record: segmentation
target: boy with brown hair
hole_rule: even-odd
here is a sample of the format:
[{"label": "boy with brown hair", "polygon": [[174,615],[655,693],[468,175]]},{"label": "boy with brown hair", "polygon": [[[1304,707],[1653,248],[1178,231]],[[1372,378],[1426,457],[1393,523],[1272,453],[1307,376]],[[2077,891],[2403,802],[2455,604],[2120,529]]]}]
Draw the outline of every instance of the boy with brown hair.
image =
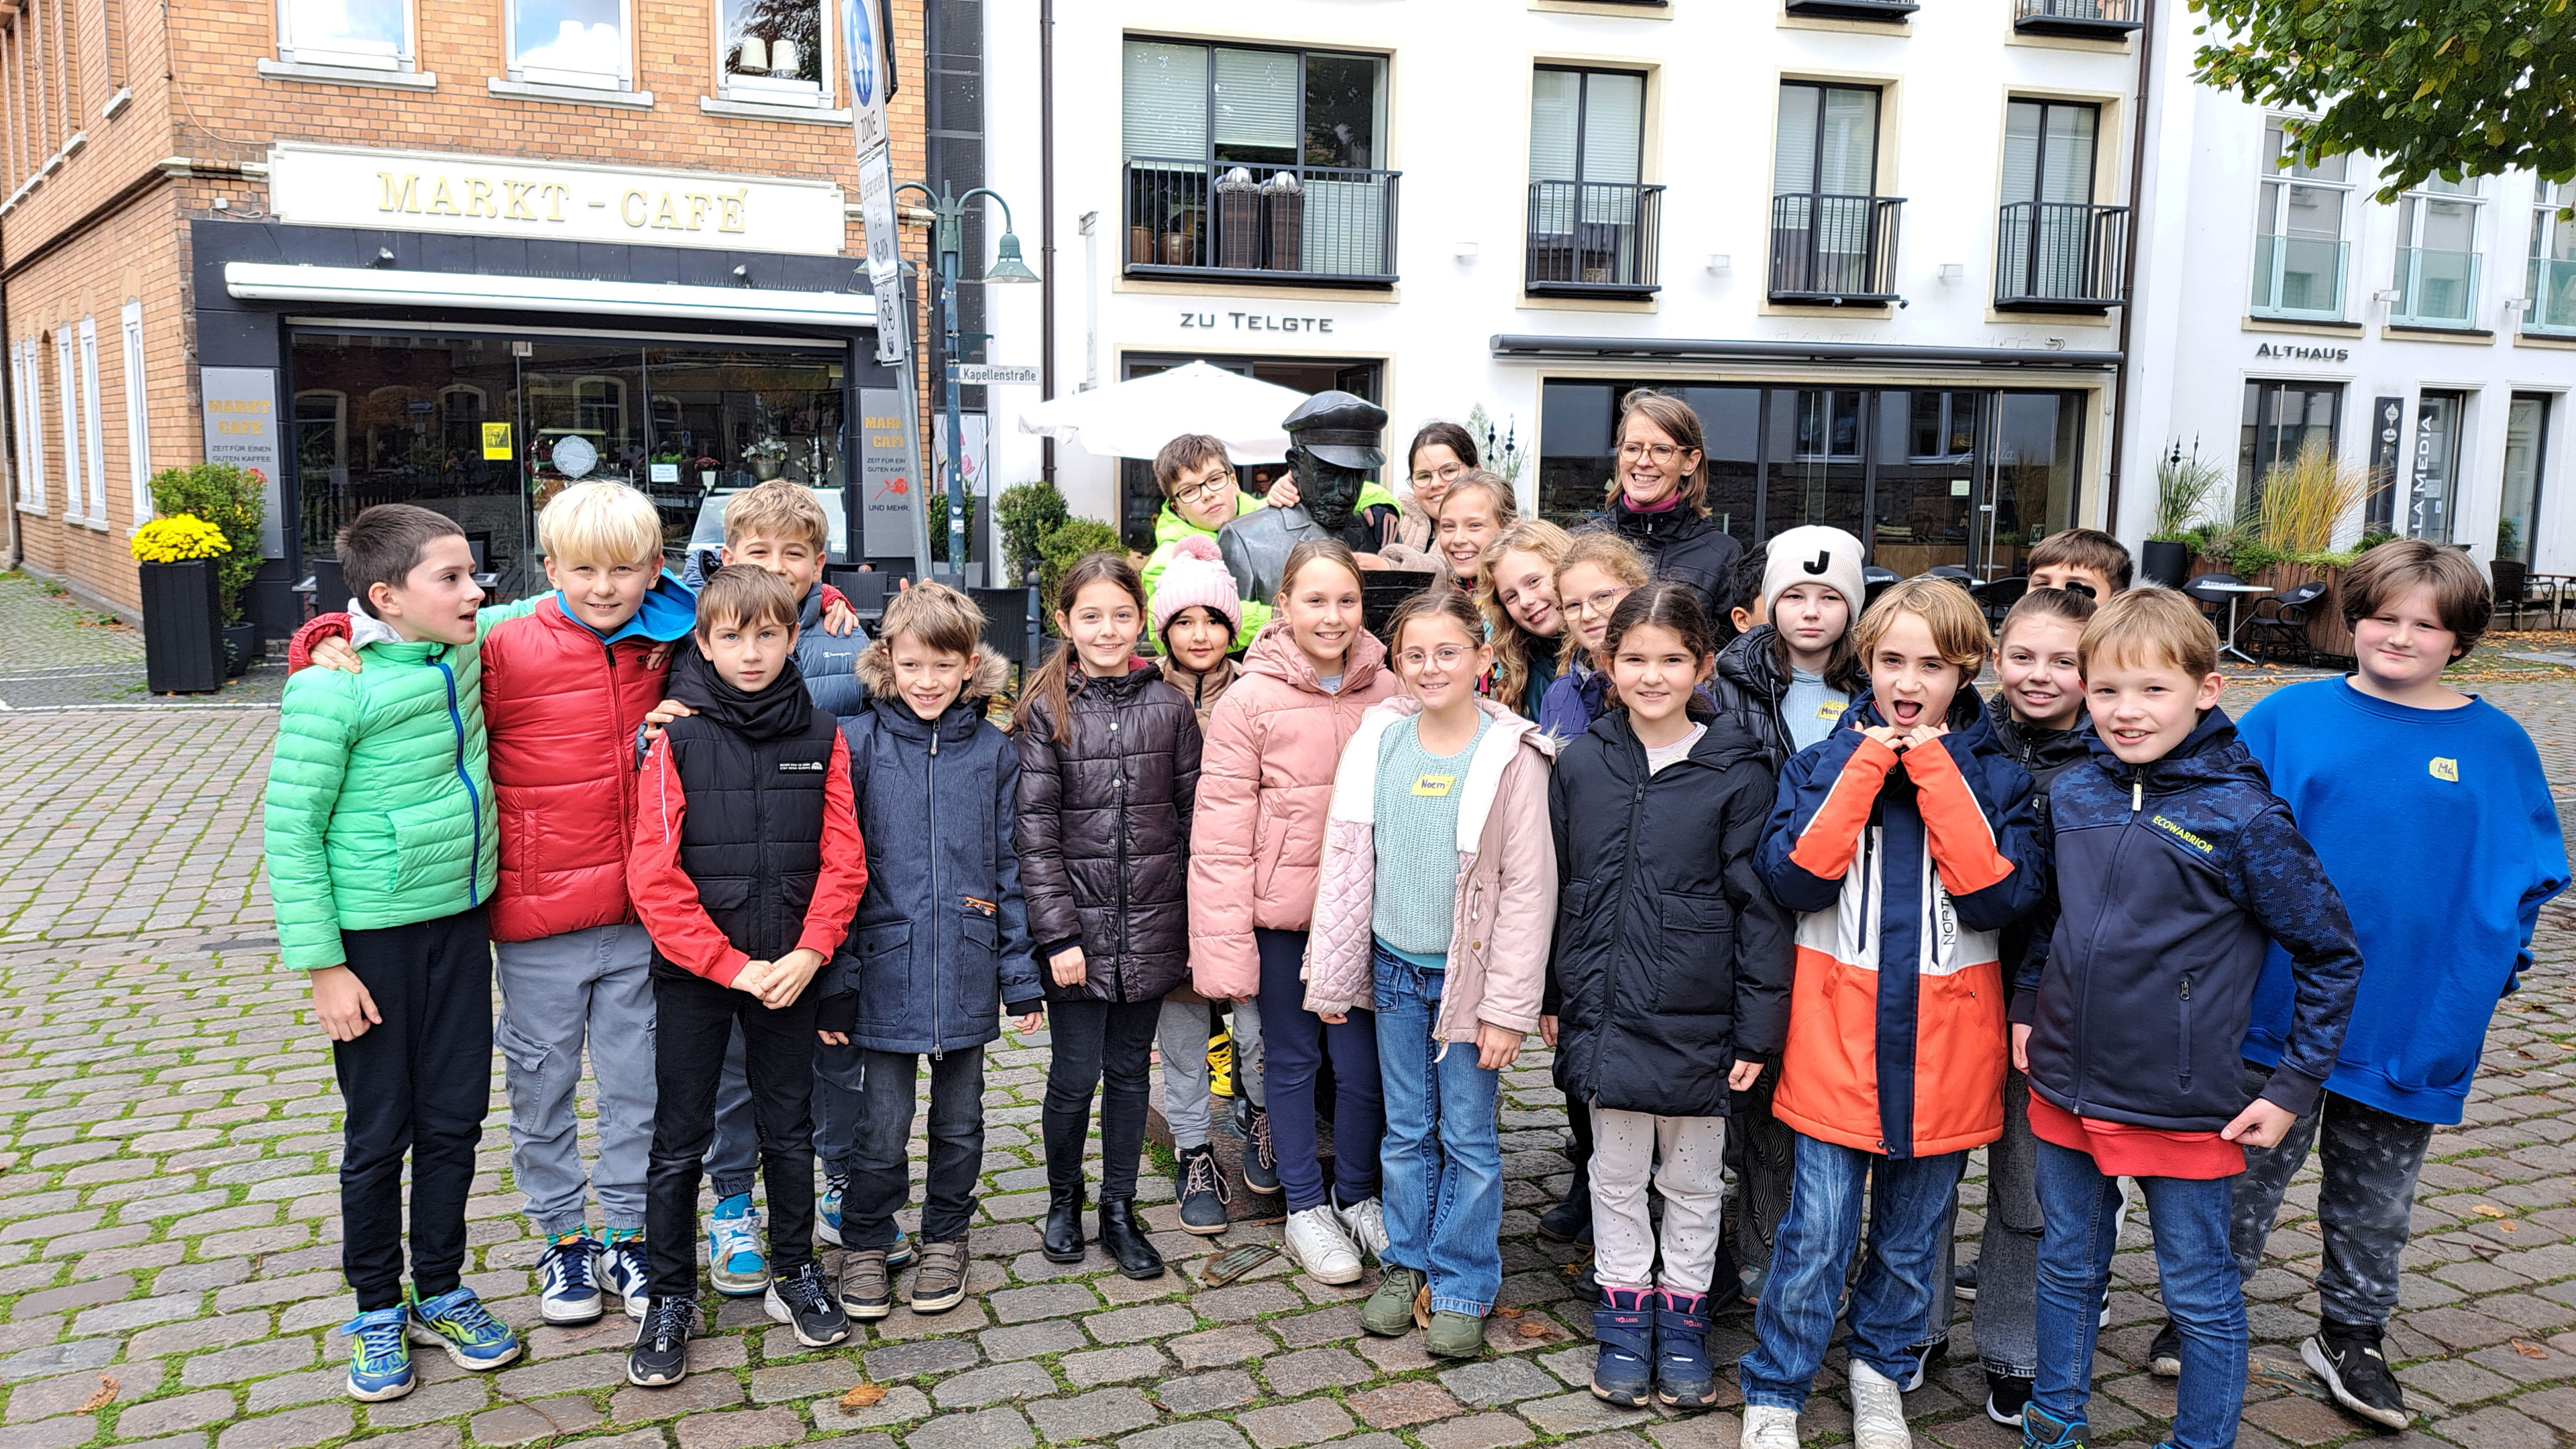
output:
[{"label": "boy with brown hair", "polygon": [[[2190,599],[2154,587],[2117,596],[2089,620],[2078,642],[2094,733],[2091,760],[2054,781],[2041,843],[2054,861],[2055,906],[2040,919],[2012,1001],[2014,1063],[2026,1074],[2043,1232],[2038,1266],[2037,1377],[2023,1420],[2024,1445],[2061,1449],[2083,1442],[2099,1316],[2117,1240],[2118,1176],[2134,1178],[2149,1210],[2163,1302],[2179,1327],[2179,1411],[2166,1441],[2182,1449],[2223,1449],[2235,1440],[2247,1369],[2247,1316],[2228,1238],[2231,1182],[2246,1166],[2244,1148],[2273,1146],[2314,1105],[2340,1045],[2362,966],[2342,900],[2223,711],[2216,634]],[[2272,941],[2289,954],[2295,1002],[2278,1066],[2250,1074],[2240,1067],[2255,990]]]},{"label": "boy with brown hair", "polygon": [[[2279,689],[2246,714],[2240,733],[2351,908],[2353,932],[2368,962],[2321,1096],[2276,1147],[2251,1151],[2233,1194],[2232,1242],[2239,1274],[2253,1275],[2290,1180],[2316,1146],[2324,1175],[2317,1206],[2323,1249],[2319,1332],[2302,1345],[2302,1357],[2346,1409],[2392,1429],[2413,1419],[2380,1343],[2397,1296],[2416,1183],[2435,1126],[2459,1123],[2495,1008],[2529,966],[2537,911],[2570,880],[2559,818],[2533,741],[2508,714],[2445,683],[2443,670],[2474,647],[2490,619],[2487,580],[2464,550],[2408,539],[2371,548],[2343,576],[2340,608],[2355,637],[2353,674]],[[2295,963],[2277,946],[2267,955],[2243,1052],[2251,1075],[2281,1062],[2295,1041]]]},{"label": "boy with brown hair", "polygon": [[2133,565],[2129,551],[2114,536],[2094,529],[2074,528],[2049,535],[2031,548],[2024,561],[2030,591],[2077,588],[2092,595],[2097,605],[2132,587]]}]

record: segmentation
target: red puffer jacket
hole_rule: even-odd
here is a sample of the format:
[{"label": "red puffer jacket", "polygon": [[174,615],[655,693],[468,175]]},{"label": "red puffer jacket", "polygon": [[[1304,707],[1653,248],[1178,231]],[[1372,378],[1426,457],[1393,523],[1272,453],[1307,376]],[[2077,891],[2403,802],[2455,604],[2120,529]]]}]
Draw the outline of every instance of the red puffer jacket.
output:
[{"label": "red puffer jacket", "polygon": [[634,918],[629,902],[624,851],[633,834],[638,777],[633,754],[637,729],[666,690],[668,669],[646,666],[655,642],[638,637],[611,644],[565,614],[550,594],[530,614],[494,625],[482,642],[484,710],[490,737],[490,772],[500,818],[500,880],[490,906],[490,931],[496,941],[529,940]]}]

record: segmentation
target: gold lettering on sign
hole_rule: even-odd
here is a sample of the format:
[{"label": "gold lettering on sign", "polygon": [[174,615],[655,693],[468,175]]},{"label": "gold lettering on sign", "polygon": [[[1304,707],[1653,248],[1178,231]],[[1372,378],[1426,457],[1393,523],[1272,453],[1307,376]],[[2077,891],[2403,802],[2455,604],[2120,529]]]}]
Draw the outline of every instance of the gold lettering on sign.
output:
[{"label": "gold lettering on sign", "polygon": [[630,227],[642,227],[646,225],[649,217],[640,213],[646,202],[645,193],[640,190],[630,189],[622,195],[619,203],[621,220]]},{"label": "gold lettering on sign", "polygon": [[539,193],[548,199],[550,208],[546,220],[560,223],[563,219],[561,212],[562,203],[570,194],[570,188],[560,183],[550,183],[538,188]]},{"label": "gold lettering on sign", "polygon": [[488,215],[497,218],[501,215],[500,211],[490,203],[493,187],[489,181],[479,178],[467,178],[468,198],[465,215],[474,216]]},{"label": "gold lettering on sign", "polygon": [[532,183],[504,179],[502,183],[506,194],[506,218],[513,219],[537,220],[535,213],[528,209],[527,201],[534,188]]},{"label": "gold lettering on sign", "polygon": [[418,213],[421,209],[418,198],[419,178],[416,174],[400,177],[399,189],[394,174],[389,172],[377,172],[382,188],[379,210]]},{"label": "gold lettering on sign", "polygon": [[719,232],[740,233],[745,231],[745,211],[747,203],[748,187],[738,189],[732,194],[719,197],[720,211]]},{"label": "gold lettering on sign", "polygon": [[671,192],[665,191],[661,193],[659,206],[652,224],[655,229],[683,229],[682,224],[678,219]]},{"label": "gold lettering on sign", "polygon": [[694,231],[702,229],[708,211],[714,203],[714,199],[711,195],[703,193],[684,193],[685,198],[689,204],[689,218],[687,224],[688,229]]},{"label": "gold lettering on sign", "polygon": [[461,214],[455,203],[446,178],[439,178],[436,183],[431,202],[427,209],[429,214],[456,216]]}]

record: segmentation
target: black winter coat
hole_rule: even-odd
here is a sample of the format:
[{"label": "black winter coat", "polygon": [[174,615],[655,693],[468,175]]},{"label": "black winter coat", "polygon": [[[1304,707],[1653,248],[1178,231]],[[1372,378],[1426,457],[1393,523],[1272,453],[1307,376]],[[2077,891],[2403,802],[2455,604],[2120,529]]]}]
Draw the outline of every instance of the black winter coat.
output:
[{"label": "black winter coat", "polygon": [[1645,557],[1656,577],[1686,584],[1694,590],[1712,621],[1724,618],[1731,594],[1731,576],[1742,555],[1742,545],[1723,530],[1715,520],[1693,511],[1687,504],[1662,512],[1631,512],[1623,497],[1615,498],[1596,523],[1622,535]]},{"label": "black winter coat", "polygon": [[1560,752],[1549,784],[1561,888],[1546,1011],[1559,1017],[1560,1084],[1578,1099],[1610,1109],[1709,1117],[1729,1112],[1728,1072],[1737,1059],[1772,1059],[1784,1045],[1794,964],[1794,919],[1771,898],[1755,871],[1755,854],[1772,807],[1773,777],[1757,742],[1720,717],[1686,756],[1653,776],[1624,710],[1613,710]]},{"label": "black winter coat", "polygon": [[[2090,761],[2092,732],[2089,718],[2080,713],[2074,730],[2048,730],[2015,720],[2000,689],[1988,700],[1987,713],[1995,742],[2029,774],[2033,781],[2033,806],[2044,840],[2050,818],[2048,792],[2051,782],[2070,768]],[[2034,920],[2049,909],[2006,925],[1999,935],[2000,959],[2008,973],[2017,971],[2033,947]]]},{"label": "black winter coat", "polygon": [[[1720,651],[1716,674],[1710,685],[1720,711],[1760,743],[1775,774],[1797,749],[1780,709],[1791,680],[1781,666],[1774,645],[1776,630],[1766,623],[1740,634]],[[1855,667],[1827,682],[1855,699],[1867,685]]]},{"label": "black winter coat", "polygon": [[[1048,1000],[1156,1000],[1188,979],[1187,861],[1192,804],[1200,767],[1201,734],[1193,704],[1151,664],[1139,662],[1123,679],[1088,678],[1076,672],[1070,684],[1064,741],[1044,700],[1035,700],[1014,735],[1019,762],[1015,839],[1032,937]],[[1052,954],[1078,943],[1088,959],[1084,984],[1069,988],[1056,985],[1046,963]]]}]

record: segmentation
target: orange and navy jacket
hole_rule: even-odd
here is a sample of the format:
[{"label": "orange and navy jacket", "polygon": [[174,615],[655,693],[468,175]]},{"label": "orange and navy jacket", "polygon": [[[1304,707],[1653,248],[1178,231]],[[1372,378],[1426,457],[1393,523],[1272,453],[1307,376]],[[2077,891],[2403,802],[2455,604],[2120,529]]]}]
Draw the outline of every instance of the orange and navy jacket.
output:
[{"label": "orange and navy jacket", "polygon": [[1781,904],[1800,913],[1788,1034],[1773,1110],[1782,1122],[1819,1140],[1896,1157],[1939,1155],[1995,1141],[2001,1134],[2008,983],[1998,963],[1999,930],[2041,903],[2047,882],[2029,775],[2001,749],[1973,689],[1961,688],[1937,745],[1898,751],[1859,732],[1886,722],[1866,694],[1852,705],[1829,736],[1786,762],[1758,860],[1761,876]]}]

